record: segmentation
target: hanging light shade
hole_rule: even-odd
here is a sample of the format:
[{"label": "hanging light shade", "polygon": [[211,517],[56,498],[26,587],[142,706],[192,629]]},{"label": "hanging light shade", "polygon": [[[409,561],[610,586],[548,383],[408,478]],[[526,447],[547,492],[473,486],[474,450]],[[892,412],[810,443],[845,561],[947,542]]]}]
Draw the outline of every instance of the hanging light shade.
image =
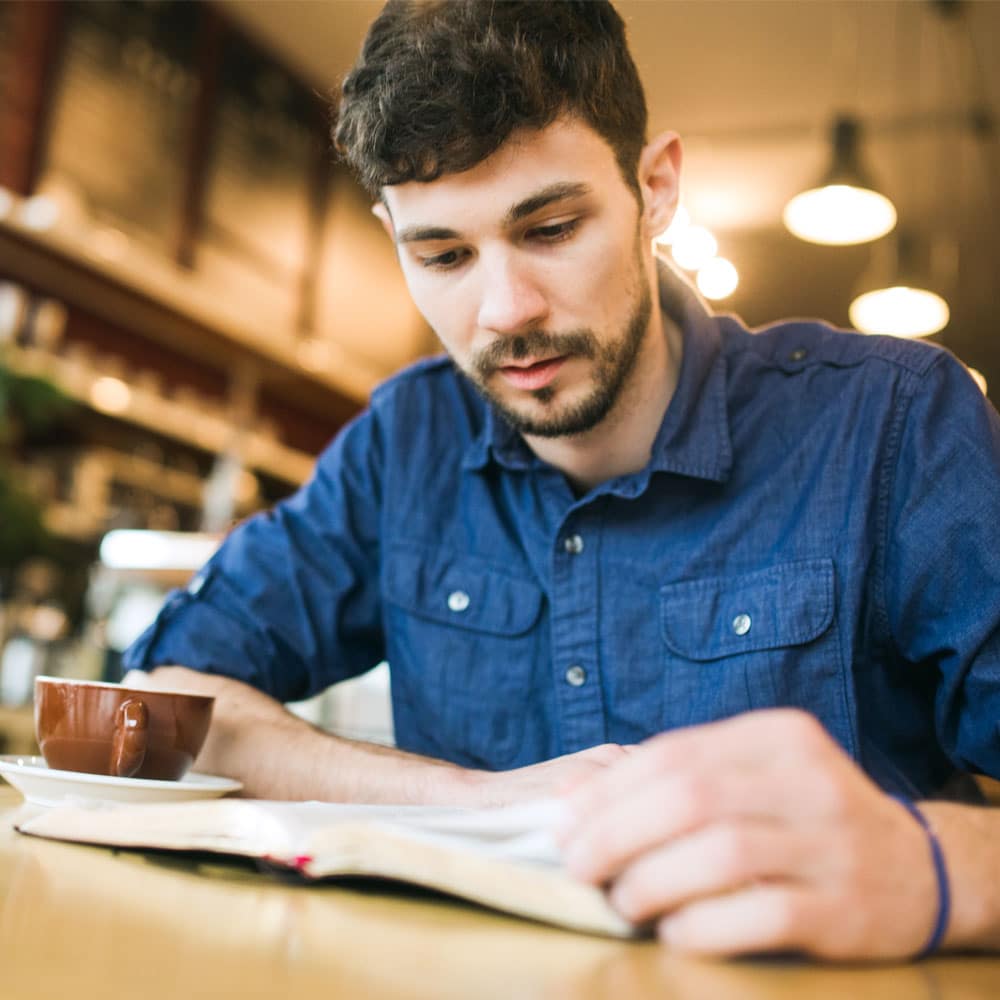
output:
[{"label": "hanging light shade", "polygon": [[860,124],[856,118],[842,115],[835,120],[832,133],[833,159],[830,168],[817,186],[793,197],[784,208],[783,221],[791,233],[808,242],[830,245],[849,245],[872,241],[891,231],[896,223],[896,211],[893,203],[876,189],[861,165],[859,153]]},{"label": "hanging light shade", "polygon": [[946,326],[950,317],[950,311],[947,303],[940,295],[927,289],[915,288],[903,285],[896,285],[891,287],[870,291],[859,296],[850,304],[849,315],[853,326],[864,333],[885,334],[913,338],[928,336],[938,332]]},{"label": "hanging light shade", "polygon": [[950,318],[950,309],[944,297],[932,288],[939,284],[932,272],[929,253],[912,234],[898,234],[891,249],[891,264],[862,279],[860,293],[849,306],[849,317],[854,328],[865,333],[891,335],[910,338],[929,336],[943,330]]}]

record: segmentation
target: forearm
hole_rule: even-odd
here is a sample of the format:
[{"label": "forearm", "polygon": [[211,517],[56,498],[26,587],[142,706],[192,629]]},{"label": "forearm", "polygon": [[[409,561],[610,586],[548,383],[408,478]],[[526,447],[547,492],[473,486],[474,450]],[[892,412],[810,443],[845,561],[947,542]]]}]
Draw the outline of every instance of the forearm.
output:
[{"label": "forearm", "polygon": [[[438,804],[476,804],[482,774],[439,761],[390,748],[343,739],[322,731],[297,717],[273,699],[241,682],[176,666],[164,666],[138,678],[138,682],[152,687],[195,691],[216,696],[210,733],[195,765],[202,772],[234,777],[244,783],[244,794],[255,798]],[[127,678],[128,683],[137,683],[134,673]]]},{"label": "forearm", "polygon": [[936,833],[941,844],[949,879],[952,910],[944,945],[949,950],[969,949],[1000,950],[1000,826],[1000,809],[969,806],[938,802],[927,802],[920,805]]}]

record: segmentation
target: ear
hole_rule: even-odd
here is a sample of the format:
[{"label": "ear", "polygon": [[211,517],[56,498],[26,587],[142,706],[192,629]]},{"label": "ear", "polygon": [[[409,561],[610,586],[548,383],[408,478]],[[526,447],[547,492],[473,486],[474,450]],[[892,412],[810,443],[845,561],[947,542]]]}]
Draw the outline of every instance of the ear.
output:
[{"label": "ear", "polygon": [[668,131],[655,136],[644,148],[640,155],[638,177],[643,199],[643,221],[647,237],[651,240],[666,230],[675,214],[679,199],[682,150],[680,139],[677,133]]},{"label": "ear", "polygon": [[391,216],[384,201],[380,200],[372,205],[371,211],[374,216],[379,219],[390,240],[395,241],[394,232],[394,228]]}]

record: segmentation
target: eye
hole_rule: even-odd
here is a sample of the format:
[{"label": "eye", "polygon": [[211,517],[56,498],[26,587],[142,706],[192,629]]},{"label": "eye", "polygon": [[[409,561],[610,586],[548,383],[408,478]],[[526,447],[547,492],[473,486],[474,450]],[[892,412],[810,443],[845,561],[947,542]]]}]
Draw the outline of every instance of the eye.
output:
[{"label": "eye", "polygon": [[453,269],[460,265],[468,256],[467,251],[460,249],[451,249],[438,254],[418,257],[420,265],[425,268],[444,271]]},{"label": "eye", "polygon": [[539,240],[548,243],[556,243],[568,238],[575,232],[581,221],[578,217],[561,222],[534,227],[526,232],[528,238]]}]

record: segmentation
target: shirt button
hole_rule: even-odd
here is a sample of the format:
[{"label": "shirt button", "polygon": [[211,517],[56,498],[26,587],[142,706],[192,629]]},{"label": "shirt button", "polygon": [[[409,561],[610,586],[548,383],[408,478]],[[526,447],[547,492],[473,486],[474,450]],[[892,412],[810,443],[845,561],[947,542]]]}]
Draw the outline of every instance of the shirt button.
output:
[{"label": "shirt button", "polygon": [[800,348],[792,351],[788,356],[790,361],[795,362],[801,361],[805,359],[807,355],[807,350]]},{"label": "shirt button", "polygon": [[565,676],[567,683],[574,687],[580,687],[586,682],[586,673],[583,667],[579,665],[573,665],[567,669]]},{"label": "shirt button", "polygon": [[461,612],[467,609],[470,603],[469,596],[465,591],[457,590],[448,595],[447,603],[450,610],[454,612]]},{"label": "shirt button", "polygon": [[745,613],[741,613],[734,617],[732,624],[732,628],[734,633],[739,636],[744,636],[749,632],[752,622],[750,615]]},{"label": "shirt button", "polygon": [[582,538],[578,533],[565,537],[564,544],[564,548],[567,553],[572,554],[580,554],[583,550],[584,546],[584,542]]}]

